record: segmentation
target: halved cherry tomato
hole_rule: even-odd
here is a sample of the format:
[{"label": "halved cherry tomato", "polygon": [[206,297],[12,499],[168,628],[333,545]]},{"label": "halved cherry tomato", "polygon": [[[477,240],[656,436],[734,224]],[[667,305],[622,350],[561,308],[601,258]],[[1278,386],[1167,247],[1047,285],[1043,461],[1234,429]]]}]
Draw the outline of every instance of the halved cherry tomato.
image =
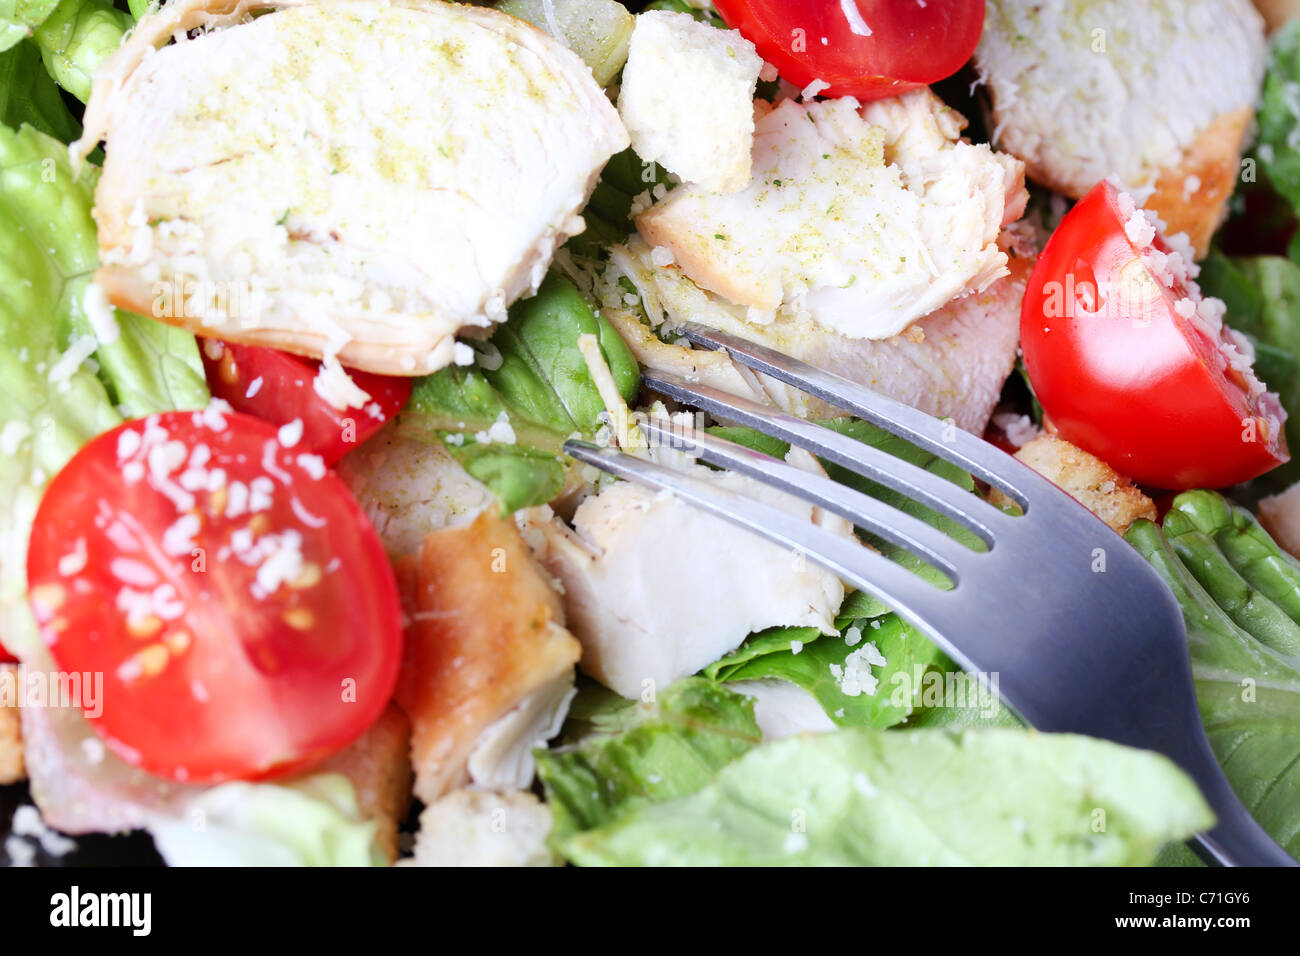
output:
[{"label": "halved cherry tomato", "polygon": [[88,442],[50,484],[36,515],[28,556],[29,600],[45,640],[61,670],[103,674],[102,714],[90,722],[115,754],[155,775],[195,782],[263,778],[304,768],[348,744],[376,719],[392,698],[401,650],[400,608],[394,577],[379,538],[344,485],[316,457],[279,443],[276,428],[253,417],[209,409],[203,412],[173,412],[127,423]]},{"label": "halved cherry tomato", "polygon": [[774,66],[783,78],[802,89],[817,80],[829,84],[823,96],[853,96],[864,101],[893,96],[953,75],[970,59],[981,35],[985,12],[985,0],[930,0],[926,3],[895,0],[715,0],[716,8],[727,24],[753,42],[763,59]]},{"label": "halved cherry tomato", "polygon": [[1272,393],[1250,395],[1247,377],[1231,365],[1225,348],[1230,332],[1216,333],[1212,324],[1194,317],[1199,291],[1175,269],[1155,269],[1172,249],[1158,234],[1151,244],[1136,245],[1124,227],[1130,221],[1142,241],[1143,223],[1132,218],[1114,186],[1103,181],[1065,216],[1036,264],[1023,301],[1021,332],[1025,363],[1037,397],[1060,436],[1108,462],[1120,472],[1141,483],[1169,490],[1230,485],[1252,478],[1290,459],[1280,424],[1285,416]]},{"label": "halved cherry tomato", "polygon": [[404,406],[412,390],[412,379],[386,376],[348,369],[355,384],[372,397],[363,407],[340,411],[331,405],[313,387],[320,363],[274,349],[207,340],[202,348],[208,383],[213,395],[226,401],[237,411],[244,412],[280,426],[302,420],[301,448],[322,456],[331,465],[371,436]]}]

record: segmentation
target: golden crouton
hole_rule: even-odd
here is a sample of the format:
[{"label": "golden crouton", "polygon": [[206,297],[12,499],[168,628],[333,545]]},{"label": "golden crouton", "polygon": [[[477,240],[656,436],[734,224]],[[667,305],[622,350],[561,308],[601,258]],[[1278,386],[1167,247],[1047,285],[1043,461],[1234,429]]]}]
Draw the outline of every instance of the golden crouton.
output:
[{"label": "golden crouton", "polygon": [[[0,785],[15,783],[25,778],[25,770],[22,743],[20,713],[17,707],[0,703]],[[0,682],[16,681],[16,669],[12,666],[0,666]]]},{"label": "golden crouton", "polygon": [[[1015,457],[1057,485],[1094,513],[1119,534],[1123,534],[1137,518],[1155,519],[1157,515],[1154,503],[1131,483],[1098,458],[1051,434],[1043,434],[1022,446]],[[996,505],[1011,504],[1010,500],[996,490],[990,498]]]}]

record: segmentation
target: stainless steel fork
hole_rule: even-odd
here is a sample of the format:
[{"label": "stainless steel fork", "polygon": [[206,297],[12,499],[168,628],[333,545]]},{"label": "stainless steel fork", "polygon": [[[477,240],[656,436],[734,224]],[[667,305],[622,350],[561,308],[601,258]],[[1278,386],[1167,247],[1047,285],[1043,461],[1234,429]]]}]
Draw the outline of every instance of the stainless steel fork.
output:
[{"label": "stainless steel fork", "polygon": [[1009,496],[1023,511],[1016,517],[934,474],[820,425],[710,387],[649,372],[646,386],[724,421],[752,427],[913,498],[970,530],[988,546],[980,552],[875,498],[708,434],[648,424],[648,435],[713,465],[732,469],[807,500],[920,557],[945,573],[954,586],[944,591],[882,555],[775,508],[731,493],[652,461],[575,440],[566,445],[567,454],[620,477],[670,491],[694,505],[802,553],[864,591],[877,595],[969,671],[997,674],[1000,696],[1029,724],[1044,731],[1080,733],[1166,754],[1194,778],[1218,818],[1214,829],[1197,837],[1192,846],[1207,862],[1229,865],[1298,865],[1256,822],[1231,790],[1211,750],[1197,710],[1183,618],[1173,595],[1151,566],[1092,513],[1021,462],[964,431],[842,378],[741,338],[688,324],[681,330],[696,347],[726,350],[735,361],[866,420],[960,467]]}]

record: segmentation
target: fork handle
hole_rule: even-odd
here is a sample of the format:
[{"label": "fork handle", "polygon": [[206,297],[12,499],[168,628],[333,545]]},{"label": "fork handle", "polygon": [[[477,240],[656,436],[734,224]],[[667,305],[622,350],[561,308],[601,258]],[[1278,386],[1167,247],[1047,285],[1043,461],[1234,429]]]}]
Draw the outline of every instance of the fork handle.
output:
[{"label": "fork handle", "polygon": [[1267,866],[1296,867],[1300,864],[1267,833],[1250,814],[1221,775],[1215,786],[1207,786],[1201,780],[1203,791],[1214,809],[1219,822],[1213,829],[1196,837],[1192,843],[1192,848],[1207,864],[1232,867],[1245,866]]}]

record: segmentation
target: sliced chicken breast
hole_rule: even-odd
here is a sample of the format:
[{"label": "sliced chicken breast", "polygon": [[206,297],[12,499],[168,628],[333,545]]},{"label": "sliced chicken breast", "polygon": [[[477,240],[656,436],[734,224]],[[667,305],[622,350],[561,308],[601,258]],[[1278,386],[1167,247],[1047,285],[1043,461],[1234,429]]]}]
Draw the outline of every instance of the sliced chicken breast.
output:
[{"label": "sliced chicken breast", "polygon": [[340,461],[336,470],[357,499],[394,560],[418,551],[428,533],[453,525],[468,524],[487,509],[496,507],[496,499],[488,488],[468,474],[440,443],[411,439],[398,435],[395,422],[390,424]]},{"label": "sliced chicken breast", "polygon": [[[695,672],[739,645],[749,634],[775,626],[813,626],[828,634],[835,632],[833,620],[845,594],[842,582],[801,555],[757,538],[753,534],[694,508],[674,496],[620,481],[579,504],[570,530],[544,507],[519,515],[526,539],[547,569],[562,582],[570,627],[583,645],[581,669],[625,697],[634,698]],[[661,461],[717,484],[720,488],[763,501],[844,534],[852,534],[847,524],[783,493],[737,474],[714,472],[666,449]]]},{"label": "sliced chicken breast", "polygon": [[1174,232],[1186,232],[1200,255],[1204,253],[1235,185],[1244,140],[1252,122],[1266,58],[1263,20],[1248,0],[1088,0],[991,0],[976,57],[978,69],[991,94],[994,144],[1026,161],[1031,177],[1075,199],[1112,174],[1159,214]]},{"label": "sliced chicken breast", "polygon": [[789,681],[773,679],[730,682],[726,685],[728,689],[754,698],[754,716],[765,741],[781,739],[799,734],[829,732],[836,729],[836,725],[809,691]]},{"label": "sliced chicken breast", "polygon": [[[699,288],[676,268],[656,266],[646,245],[635,237],[628,246],[615,252],[616,275],[631,275],[649,309],[666,330],[689,320],[752,339],[839,374],[939,418],[951,418],[958,427],[981,435],[995,407],[1005,382],[1014,367],[1019,339],[1020,308],[1033,260],[1025,248],[1008,256],[1007,274],[980,293],[951,301],[904,334],[883,340],[851,339],[806,317],[782,318],[767,324],[751,323],[747,311]],[[661,341],[637,316],[616,304],[607,303],[603,310],[643,365],[771,403],[804,417],[826,417],[838,412],[802,392],[739,367],[721,352],[702,352]]]},{"label": "sliced chicken breast", "polygon": [[554,680],[533,692],[505,715],[485,729],[478,739],[468,759],[467,768],[473,787],[499,791],[523,790],[531,786],[535,773],[534,750],[545,747],[560,731],[576,693],[573,670],[569,669]]},{"label": "sliced chicken breast", "polygon": [[412,803],[413,775],[409,756],[411,733],[410,722],[400,707],[391,703],[381,716],[351,745],[320,764],[316,771],[341,773],[352,782],[361,815],[376,824],[375,842],[387,862],[395,862],[399,853],[399,831]]},{"label": "sliced chicken breast", "polygon": [[423,374],[451,363],[456,333],[502,320],[511,301],[536,290],[558,246],[584,227],[579,215],[606,160],[629,144],[616,112],[578,56],[528,23],[488,8],[438,2],[389,3],[372,0],[266,4],[280,9],[187,38],[181,27],[198,24],[203,11],[244,13],[248,5],[216,0],[165,7],[142,23],[133,39],[102,68],[87,113],[83,152],[104,134],[107,154],[94,206],[103,265],[95,278],[114,304],[213,336],[330,358],[362,369],[400,375]]},{"label": "sliced chicken breast", "polygon": [[[20,708],[4,700],[0,705],[0,786],[15,783],[24,779],[26,775],[24,760]],[[20,671],[16,667],[5,665],[0,667],[0,688],[4,688],[7,683],[17,690]]]},{"label": "sliced chicken breast", "polygon": [[[564,607],[512,522],[493,513],[483,513],[472,524],[449,527],[429,534],[417,554],[406,556],[396,568],[409,622],[396,699],[411,719],[415,793],[427,803],[470,780],[468,764],[484,733],[538,691],[570,676],[582,648],[564,626]],[[552,709],[551,723],[557,723],[554,709],[567,709],[567,697]]]},{"label": "sliced chicken breast", "polygon": [[927,89],[861,107],[852,98],[806,103],[787,100],[770,109],[758,103],[751,183],[740,192],[723,196],[696,185],[682,185],[637,218],[636,225],[658,265],[672,265],[697,286],[747,310],[754,324],[806,320],[854,339],[887,339],[955,298],[985,290],[1006,271],[1007,255],[996,245],[1001,226],[1021,216],[1026,198],[1020,162],[958,139],[965,121]]},{"label": "sliced chicken breast", "polygon": [[420,828],[414,849],[414,856],[402,865],[441,867],[485,867],[554,866],[557,860],[546,844],[553,819],[550,808],[531,793],[517,791],[500,793],[478,790],[456,790],[430,804],[420,815]]},{"label": "sliced chicken breast", "polygon": [[1300,483],[1296,483],[1279,494],[1263,498],[1258,504],[1258,518],[1261,524],[1282,548],[1292,555],[1300,558]]}]

